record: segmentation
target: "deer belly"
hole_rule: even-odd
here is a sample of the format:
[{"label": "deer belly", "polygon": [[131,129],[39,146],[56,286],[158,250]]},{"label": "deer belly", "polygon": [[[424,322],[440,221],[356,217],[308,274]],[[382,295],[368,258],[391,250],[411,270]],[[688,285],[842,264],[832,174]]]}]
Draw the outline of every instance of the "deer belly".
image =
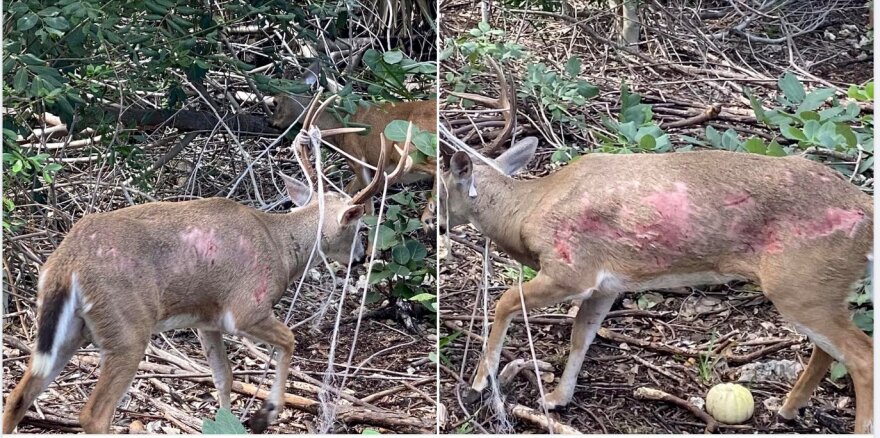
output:
[{"label": "deer belly", "polygon": [[701,271],[697,272],[675,273],[668,273],[654,276],[636,281],[621,281],[623,289],[630,292],[637,292],[658,289],[664,289],[722,284],[736,280],[744,281],[748,278],[734,274],[723,273],[714,271]]},{"label": "deer belly", "polygon": [[153,333],[159,333],[170,330],[188,328],[213,328],[206,324],[200,316],[196,315],[182,314],[169,316],[157,322],[153,329]]}]

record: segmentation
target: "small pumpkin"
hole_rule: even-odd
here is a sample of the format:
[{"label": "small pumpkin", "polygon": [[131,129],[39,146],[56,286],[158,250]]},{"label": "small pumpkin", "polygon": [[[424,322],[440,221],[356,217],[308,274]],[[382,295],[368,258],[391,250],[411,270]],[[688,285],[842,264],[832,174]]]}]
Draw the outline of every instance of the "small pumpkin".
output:
[{"label": "small pumpkin", "polygon": [[719,422],[727,424],[740,424],[750,419],[754,412],[754,401],[752,395],[748,389],[741,385],[732,383],[723,383],[714,386],[709,390],[706,399],[706,409],[709,414]]}]

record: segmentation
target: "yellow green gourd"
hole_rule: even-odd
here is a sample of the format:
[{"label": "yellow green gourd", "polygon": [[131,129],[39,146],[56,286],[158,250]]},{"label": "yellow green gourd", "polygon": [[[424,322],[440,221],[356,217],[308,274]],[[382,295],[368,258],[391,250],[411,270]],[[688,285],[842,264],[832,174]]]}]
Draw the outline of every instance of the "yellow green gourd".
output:
[{"label": "yellow green gourd", "polygon": [[708,393],[706,399],[706,409],[709,414],[719,422],[727,424],[740,424],[748,420],[752,417],[754,410],[754,400],[749,390],[742,385],[731,383],[722,383],[711,388]]}]

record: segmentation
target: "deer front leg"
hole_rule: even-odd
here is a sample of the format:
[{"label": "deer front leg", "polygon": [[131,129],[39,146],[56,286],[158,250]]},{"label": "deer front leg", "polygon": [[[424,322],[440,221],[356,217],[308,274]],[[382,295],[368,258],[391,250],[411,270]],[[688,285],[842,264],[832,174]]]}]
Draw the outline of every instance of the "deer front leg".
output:
[{"label": "deer front leg", "polygon": [[277,416],[278,412],[283,404],[283,396],[285,392],[288,376],[289,365],[295,346],[295,339],[290,329],[279,320],[270,317],[242,331],[248,336],[262,342],[275,346],[278,350],[276,354],[276,374],[269,398],[264,403],[260,411],[251,417],[248,423],[254,433],[262,433]]},{"label": "deer front leg", "polygon": [[[488,385],[489,376],[496,376],[505,335],[512,319],[521,310],[520,291],[518,285],[508,289],[499,299],[496,304],[494,320],[484,354],[472,384],[472,390],[479,392],[483,391]],[[560,287],[546,275],[540,273],[532,280],[523,284],[522,291],[525,303],[526,311],[536,307],[543,307],[557,303],[574,295],[568,290]]]},{"label": "deer front leg", "polygon": [[220,404],[220,408],[231,409],[231,403],[230,397],[231,393],[232,373],[221,332],[208,330],[199,330],[198,335],[211,368],[214,382],[217,390]]},{"label": "deer front leg", "polygon": [[615,301],[617,294],[612,292],[595,291],[591,297],[582,301],[573,325],[571,337],[571,349],[566,366],[560,381],[555,390],[545,396],[541,404],[548,409],[552,409],[565,406],[571,401],[580,371],[587,352],[602,322]]}]

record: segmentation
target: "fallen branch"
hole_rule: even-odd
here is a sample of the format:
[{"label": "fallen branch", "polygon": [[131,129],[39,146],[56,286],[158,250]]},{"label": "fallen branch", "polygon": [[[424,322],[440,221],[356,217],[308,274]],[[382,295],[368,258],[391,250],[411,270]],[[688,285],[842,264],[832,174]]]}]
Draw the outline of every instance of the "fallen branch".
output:
[{"label": "fallen branch", "polygon": [[696,357],[707,356],[715,358],[722,358],[732,365],[742,364],[751,362],[770,353],[783,349],[801,342],[798,340],[784,340],[776,344],[748,354],[740,355],[727,355],[711,353],[704,351],[675,347],[664,344],[651,342],[635,338],[615,332],[611,331],[606,328],[600,328],[597,334],[601,337],[611,341],[623,343],[672,355],[678,355],[688,357]]},{"label": "fallen branch", "polygon": [[644,387],[640,387],[635,389],[633,394],[636,399],[643,400],[648,400],[665,402],[674,404],[687,410],[706,424],[705,433],[714,433],[718,427],[717,421],[707,413],[693,404],[687,401],[657,389]]},{"label": "fallen branch", "polygon": [[553,433],[567,435],[582,435],[581,432],[567,425],[562,424],[546,416],[545,415],[525,406],[517,404],[513,408],[511,412],[517,417],[524,420],[540,426]]},{"label": "fallen branch", "polygon": [[701,113],[695,116],[682,120],[677,121],[662,125],[662,129],[667,129],[684,127],[694,125],[699,125],[718,116],[722,109],[722,105],[718,103],[714,103]]}]

